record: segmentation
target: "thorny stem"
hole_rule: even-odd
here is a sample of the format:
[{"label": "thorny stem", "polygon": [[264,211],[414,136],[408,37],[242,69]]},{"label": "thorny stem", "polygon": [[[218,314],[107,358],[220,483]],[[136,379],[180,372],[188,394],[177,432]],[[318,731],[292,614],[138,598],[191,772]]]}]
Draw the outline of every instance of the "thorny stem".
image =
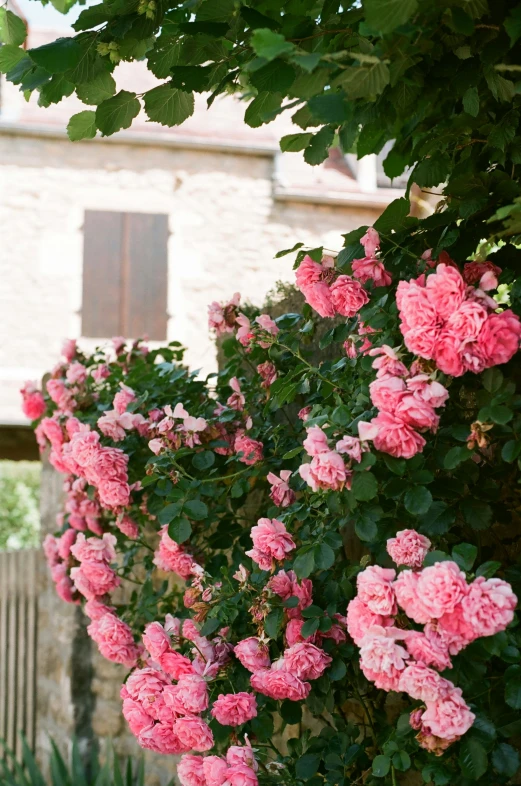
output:
[{"label": "thorny stem", "polygon": [[397,786],[396,773],[395,769],[393,765],[391,765],[392,784],[392,786]]},{"label": "thorny stem", "polygon": [[355,683],[353,683],[353,687],[356,695],[359,701],[363,708],[368,720],[371,729],[374,745],[376,749],[380,749],[377,742],[376,732],[374,726],[372,717],[366,704],[359,690]]},{"label": "thorny stem", "polygon": [[315,367],[302,357],[301,353],[293,351],[290,347],[275,340],[273,343],[288,351],[295,357],[304,364],[311,370],[313,374],[326,383],[331,385],[335,388],[344,392],[348,393],[349,391],[328,379],[321,374]]}]

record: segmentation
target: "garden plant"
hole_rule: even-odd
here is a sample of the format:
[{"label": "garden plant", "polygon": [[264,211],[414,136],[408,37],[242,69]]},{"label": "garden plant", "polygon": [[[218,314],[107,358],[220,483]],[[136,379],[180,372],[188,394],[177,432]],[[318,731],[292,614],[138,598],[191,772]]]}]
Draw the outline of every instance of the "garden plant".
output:
[{"label": "garden plant", "polygon": [[[24,408],[52,465],[65,476],[66,505],[45,547],[57,591],[66,602],[82,603],[101,654],[130,670],[122,690],[122,712],[142,747],[181,757],[176,772],[183,786],[416,784],[461,786],[518,783],[521,694],[521,641],[515,610],[521,583],[521,399],[520,395],[521,281],[520,93],[521,4],[480,0],[366,0],[360,2],[241,2],[218,0],[179,4],[114,0],[81,11],[77,36],[25,51],[21,21],[2,8],[0,65],[24,91],[38,90],[44,105],[73,92],[96,107],[70,119],[71,140],[127,128],[142,106],[150,119],[170,125],[182,122],[193,110],[193,92],[236,92],[248,101],[245,122],[259,126],[287,108],[299,130],[280,141],[283,151],[303,151],[308,164],[321,163],[334,143],[362,157],[393,143],[383,165],[390,178],[409,171],[409,187],[373,224],[348,233],[342,249],[292,248],[301,306],[286,313],[279,302],[258,310],[231,292],[229,302],[209,304],[209,323],[225,356],[218,373],[203,379],[182,364],[183,348],[175,342],[158,349],[120,338],[88,355],[70,340],[42,391],[31,382],[23,390]],[[120,60],[142,58],[163,84],[140,96],[116,90],[112,74]],[[411,185],[438,195],[437,209],[424,220],[409,215]]]}]

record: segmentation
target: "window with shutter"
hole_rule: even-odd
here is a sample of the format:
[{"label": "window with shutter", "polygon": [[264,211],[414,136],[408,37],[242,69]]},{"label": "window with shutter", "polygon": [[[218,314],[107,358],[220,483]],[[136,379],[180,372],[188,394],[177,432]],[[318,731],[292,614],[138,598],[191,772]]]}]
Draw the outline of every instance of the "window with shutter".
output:
[{"label": "window with shutter", "polygon": [[147,337],[152,340],[163,340],[167,338],[168,228],[168,216],[152,214],[86,211],[84,221],[83,289],[82,308],[82,334],[87,337],[102,338],[120,335],[130,338]]}]

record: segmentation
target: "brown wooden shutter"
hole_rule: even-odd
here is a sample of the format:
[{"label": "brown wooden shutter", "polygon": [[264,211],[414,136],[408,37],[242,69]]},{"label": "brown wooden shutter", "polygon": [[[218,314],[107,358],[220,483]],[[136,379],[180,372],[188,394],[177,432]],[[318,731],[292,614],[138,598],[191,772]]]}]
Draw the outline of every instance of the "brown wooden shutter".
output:
[{"label": "brown wooden shutter", "polygon": [[84,254],[82,320],[82,334],[87,337],[106,338],[117,335],[133,338],[146,336],[152,340],[165,340],[167,335],[168,235],[168,216],[148,214],[86,211],[84,225]]}]

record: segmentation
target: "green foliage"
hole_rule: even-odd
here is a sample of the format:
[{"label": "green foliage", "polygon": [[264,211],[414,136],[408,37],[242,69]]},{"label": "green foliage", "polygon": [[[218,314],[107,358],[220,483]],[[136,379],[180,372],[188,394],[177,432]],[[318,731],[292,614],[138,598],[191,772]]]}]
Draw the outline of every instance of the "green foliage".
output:
[{"label": "green foliage", "polygon": [[0,461],[0,549],[12,549],[38,547],[39,541],[39,530],[40,526],[39,507],[40,472],[41,466],[39,462],[26,462]]}]

